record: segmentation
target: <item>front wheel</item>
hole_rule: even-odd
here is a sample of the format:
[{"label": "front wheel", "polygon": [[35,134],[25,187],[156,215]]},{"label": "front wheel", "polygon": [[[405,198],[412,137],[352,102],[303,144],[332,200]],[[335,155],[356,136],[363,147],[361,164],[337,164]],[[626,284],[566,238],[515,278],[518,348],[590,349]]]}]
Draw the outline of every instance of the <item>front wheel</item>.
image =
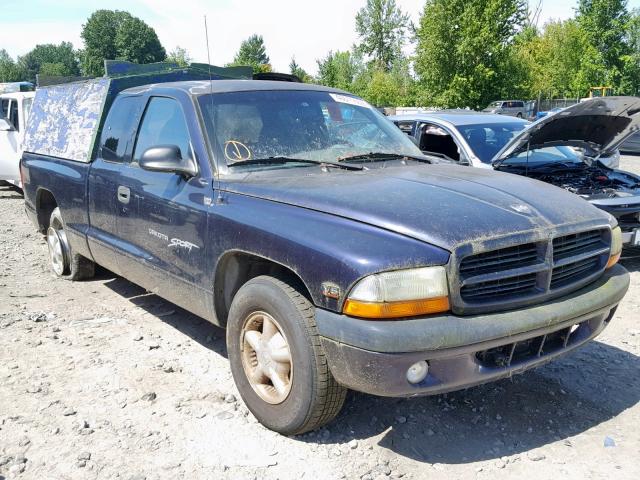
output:
[{"label": "front wheel", "polygon": [[317,428],[332,420],[339,412],[345,400],[346,389],[337,383],[330,372],[316,329],[314,309],[311,303],[289,282],[267,276],[261,276],[248,281],[235,295],[230,310],[227,326],[227,346],[231,369],[237,387],[248,408],[261,423],[270,429],[286,435],[300,434]]},{"label": "front wheel", "polygon": [[52,213],[50,218],[49,227],[46,233],[46,238],[49,254],[49,260],[51,268],[56,276],[70,280],[80,280],[93,277],[95,272],[95,264],[90,260],[80,255],[73,252],[68,242],[64,222],[59,208],[55,208]]}]

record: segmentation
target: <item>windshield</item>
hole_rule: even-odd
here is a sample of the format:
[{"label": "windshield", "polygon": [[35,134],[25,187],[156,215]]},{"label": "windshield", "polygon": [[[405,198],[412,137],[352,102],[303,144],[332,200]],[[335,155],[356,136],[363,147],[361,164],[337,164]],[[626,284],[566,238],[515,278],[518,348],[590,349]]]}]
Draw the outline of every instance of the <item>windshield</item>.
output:
[{"label": "windshield", "polygon": [[579,164],[583,162],[582,155],[576,152],[573,148],[566,146],[555,146],[536,149],[522,152],[517,155],[510,157],[501,163],[503,165],[519,165],[527,163],[532,164],[539,164],[559,162],[564,164],[569,163],[574,163]]},{"label": "windshield", "polygon": [[[334,162],[342,158],[367,154],[372,152],[396,155],[421,156],[421,152],[402,131],[363,100],[349,95],[315,91],[277,90],[273,91],[250,91],[214,94],[198,97],[206,127],[215,155],[226,160],[227,165],[241,165],[243,161],[283,157],[319,161]],[[278,168],[310,165],[285,163],[274,165]]]},{"label": "windshield", "polygon": [[501,107],[502,105],[502,101],[495,101],[491,103],[490,103],[487,108],[494,108]]},{"label": "windshield", "polygon": [[528,122],[522,121],[522,122],[487,124],[463,125],[457,127],[476,156],[484,163],[490,163],[495,155],[518,133],[525,128]]}]

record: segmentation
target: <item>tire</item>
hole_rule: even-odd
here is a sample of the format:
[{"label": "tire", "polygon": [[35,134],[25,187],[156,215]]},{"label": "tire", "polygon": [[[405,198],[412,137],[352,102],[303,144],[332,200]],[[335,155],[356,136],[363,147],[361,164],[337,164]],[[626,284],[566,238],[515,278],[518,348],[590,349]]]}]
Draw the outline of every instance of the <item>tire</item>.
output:
[{"label": "tire", "polygon": [[[248,408],[265,427],[285,435],[300,434],[320,427],[335,418],[343,406],[347,390],[336,382],[329,369],[316,327],[314,307],[290,282],[268,276],[260,276],[251,280],[239,289],[232,302],[227,323],[227,348],[232,374],[239,392]],[[266,365],[280,371],[277,383],[262,373]],[[258,332],[261,339],[270,338],[259,350],[251,348],[257,337],[254,332]],[[289,352],[290,369],[285,369],[286,361],[282,361],[283,351]],[[265,344],[274,356],[262,355]],[[266,325],[271,324],[270,331],[275,328],[276,333],[269,337]],[[282,339],[287,349],[283,349]],[[278,382],[280,390],[275,387]],[[283,384],[288,386],[283,390]]]},{"label": "tire", "polygon": [[65,225],[60,212],[59,208],[55,207],[50,217],[49,226],[46,233],[46,238],[49,254],[49,262],[52,270],[57,277],[74,281],[92,278],[95,274],[95,263],[87,258],[73,252],[68,242],[65,230]]},{"label": "tire", "polygon": [[517,116],[517,118],[523,118],[523,117],[522,113],[518,113]]}]

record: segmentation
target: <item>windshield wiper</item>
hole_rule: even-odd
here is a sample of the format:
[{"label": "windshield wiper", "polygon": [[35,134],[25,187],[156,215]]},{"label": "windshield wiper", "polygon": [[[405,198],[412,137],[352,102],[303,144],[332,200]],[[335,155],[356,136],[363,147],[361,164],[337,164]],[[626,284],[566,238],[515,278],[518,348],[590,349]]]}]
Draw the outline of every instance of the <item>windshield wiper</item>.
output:
[{"label": "windshield wiper", "polygon": [[297,158],[282,156],[270,156],[272,157],[250,159],[236,162],[228,166],[252,165],[261,164],[275,164],[298,163],[314,164],[324,166],[331,166],[348,170],[357,170],[359,171],[365,168],[360,166],[334,162],[317,160]]},{"label": "windshield wiper", "polygon": [[425,163],[433,163],[428,157],[424,156],[424,157],[401,154],[378,152],[369,152],[371,153],[361,154],[344,157],[338,159],[338,162],[347,162],[378,161],[402,159],[407,159]]}]

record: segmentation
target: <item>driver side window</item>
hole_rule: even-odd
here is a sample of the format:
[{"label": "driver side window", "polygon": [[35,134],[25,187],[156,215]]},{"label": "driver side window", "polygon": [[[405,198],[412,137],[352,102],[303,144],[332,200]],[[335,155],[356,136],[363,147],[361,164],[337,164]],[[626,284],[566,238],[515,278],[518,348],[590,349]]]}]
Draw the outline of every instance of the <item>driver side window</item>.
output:
[{"label": "driver side window", "polygon": [[443,128],[437,125],[431,124],[423,124],[421,128],[422,134],[420,140],[420,150],[424,152],[440,153],[456,161],[460,161],[460,155],[458,147],[452,136]]},{"label": "driver side window", "polygon": [[183,159],[192,158],[188,128],[181,107],[175,99],[164,97],[152,97],[147,105],[138,133],[132,162],[138,163],[143,153],[149,148],[162,145],[175,145],[179,147]]}]

